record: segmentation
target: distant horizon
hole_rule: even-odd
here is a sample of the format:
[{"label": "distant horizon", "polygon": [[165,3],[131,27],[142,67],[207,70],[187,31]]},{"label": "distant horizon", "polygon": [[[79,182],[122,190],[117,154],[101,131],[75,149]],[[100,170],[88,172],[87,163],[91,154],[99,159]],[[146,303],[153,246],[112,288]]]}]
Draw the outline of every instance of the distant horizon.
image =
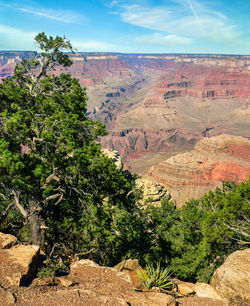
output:
[{"label": "distant horizon", "polygon": [[71,42],[73,46],[81,52],[105,52],[145,54],[213,54],[246,55],[250,54],[250,1],[242,0],[143,0],[87,0],[83,1],[53,0],[0,0],[0,50],[7,51],[22,51],[35,50],[34,37],[41,32],[53,36],[66,36]]},{"label": "distant horizon", "polygon": [[[74,53],[70,52],[65,52],[63,53],[75,55],[80,54],[101,54],[120,55],[152,55],[152,56],[156,55],[160,56],[171,55],[175,56],[182,55],[199,56],[199,55],[203,56],[210,55],[227,56],[225,57],[235,56],[250,57],[250,54],[241,54],[217,53],[191,53],[171,52],[162,53],[158,52],[153,53],[139,52],[124,52],[106,51],[75,51]],[[33,50],[0,50],[0,53],[15,52],[39,53],[39,51]]]}]

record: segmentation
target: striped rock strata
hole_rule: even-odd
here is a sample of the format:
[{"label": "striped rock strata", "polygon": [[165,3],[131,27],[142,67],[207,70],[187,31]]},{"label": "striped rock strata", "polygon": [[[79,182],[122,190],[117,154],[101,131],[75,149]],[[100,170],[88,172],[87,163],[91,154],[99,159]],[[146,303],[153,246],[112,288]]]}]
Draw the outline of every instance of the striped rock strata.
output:
[{"label": "striped rock strata", "polygon": [[238,184],[247,179],[250,173],[250,143],[248,139],[243,137],[223,134],[219,136],[201,139],[192,151],[174,156],[150,168],[149,175],[156,181],[166,185],[171,194],[172,198],[177,202],[177,206],[182,206],[189,198],[197,198],[201,196],[210,189],[214,189],[222,186],[222,181],[233,181]]}]

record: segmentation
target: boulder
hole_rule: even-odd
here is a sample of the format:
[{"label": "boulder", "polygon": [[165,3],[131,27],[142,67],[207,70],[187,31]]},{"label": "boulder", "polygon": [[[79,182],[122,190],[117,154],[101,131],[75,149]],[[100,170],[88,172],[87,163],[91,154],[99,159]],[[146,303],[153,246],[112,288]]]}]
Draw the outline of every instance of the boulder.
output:
[{"label": "boulder", "polygon": [[195,286],[195,290],[196,294],[198,297],[209,298],[226,302],[224,298],[210,285],[205,283],[196,283]]},{"label": "boulder", "polygon": [[210,298],[201,297],[195,296],[190,296],[192,297],[188,297],[180,298],[176,300],[178,305],[185,306],[228,306],[228,303]]},{"label": "boulder", "polygon": [[8,249],[4,249],[0,250],[0,285],[4,288],[17,287],[23,284],[35,275],[37,268],[40,252],[39,246],[29,245],[18,245]]},{"label": "boulder", "polygon": [[28,288],[17,293],[17,305],[49,305],[58,306],[87,305],[100,306],[104,305],[113,306],[127,305],[140,306],[176,306],[175,299],[171,296],[165,294],[150,292],[141,292],[133,293],[130,297],[123,293],[123,288],[118,288],[121,290],[112,294],[101,294],[93,288],[92,290],[89,289],[70,287],[66,289],[59,289],[54,286],[47,288],[49,287],[38,288],[40,287],[32,288]]},{"label": "boulder", "polygon": [[70,269],[70,273],[68,279],[79,284],[84,286],[85,289],[89,289],[93,286],[95,286],[96,290],[100,290],[100,292],[107,294],[108,292],[103,291],[103,281],[105,281],[107,287],[109,287],[108,291],[115,291],[118,285],[123,287],[130,291],[133,291],[132,285],[129,276],[123,273],[117,271],[116,269],[112,268],[99,266],[99,265],[92,261],[87,259],[83,259],[76,262],[71,265]]},{"label": "boulder", "polygon": [[124,260],[115,266],[114,267],[116,270],[121,271],[127,270],[130,271],[136,271],[138,269],[142,269],[139,264],[139,263],[138,259],[127,259],[129,260]]},{"label": "boulder", "polygon": [[5,234],[0,232],[0,249],[8,249],[15,245],[17,241],[17,238],[14,236],[10,234]]},{"label": "boulder", "polygon": [[237,301],[244,303],[250,303],[250,248],[245,250],[240,250],[230,254],[223,264],[215,270],[211,280],[211,285],[225,298],[230,302],[235,303],[235,305]]},{"label": "boulder", "polygon": [[178,292],[182,295],[190,295],[194,294],[199,297],[204,298],[209,298],[222,301],[225,302],[225,299],[222,297],[220,295],[211,285],[204,283],[194,283],[179,281],[180,280],[176,281],[178,289]]},{"label": "boulder", "polygon": [[142,284],[140,280],[138,279],[137,275],[138,271],[142,271],[143,270],[141,266],[139,264],[138,259],[127,259],[129,260],[124,260],[115,266],[114,267],[116,270],[124,273],[128,274],[132,283],[133,287],[138,289],[142,287]]}]

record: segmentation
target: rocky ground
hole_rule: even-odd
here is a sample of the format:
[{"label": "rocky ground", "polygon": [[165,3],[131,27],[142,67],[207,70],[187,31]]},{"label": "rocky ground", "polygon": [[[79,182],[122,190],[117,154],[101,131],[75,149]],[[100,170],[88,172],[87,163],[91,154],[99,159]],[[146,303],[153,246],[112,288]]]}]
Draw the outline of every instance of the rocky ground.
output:
[{"label": "rocky ground", "polygon": [[102,267],[87,259],[77,261],[72,263],[69,275],[55,278],[46,278],[42,280],[35,277],[40,253],[38,246],[15,245],[16,241],[15,236],[0,233],[0,305],[40,305],[110,305],[153,305],[158,306],[167,305],[171,306],[178,305],[188,306],[201,305],[219,306],[234,305],[249,305],[250,299],[250,260],[250,249],[236,252],[230,255],[224,264],[215,272],[210,285],[203,283],[194,284],[175,280],[175,290],[170,294],[162,293],[159,289],[145,290],[138,279],[136,272],[140,267],[137,260],[126,260],[113,268],[107,267]]}]

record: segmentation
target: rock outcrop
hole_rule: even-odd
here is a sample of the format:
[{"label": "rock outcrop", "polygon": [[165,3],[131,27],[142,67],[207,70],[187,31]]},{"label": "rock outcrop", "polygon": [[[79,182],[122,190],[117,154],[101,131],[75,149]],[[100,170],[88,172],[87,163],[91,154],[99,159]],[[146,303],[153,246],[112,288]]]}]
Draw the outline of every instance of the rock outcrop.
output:
[{"label": "rock outcrop", "polygon": [[238,184],[247,179],[250,173],[250,143],[248,139],[243,137],[224,134],[216,137],[204,138],[198,142],[193,150],[189,152],[171,157],[165,161],[151,168],[149,172],[149,176],[156,181],[166,185],[172,196],[179,206],[183,205],[185,201],[191,198],[198,198],[209,190],[222,186],[222,181],[233,181]]},{"label": "rock outcrop", "polygon": [[123,166],[122,160],[120,154],[119,155],[118,151],[106,149],[102,149],[102,151],[107,157],[112,159],[115,163],[116,167],[120,170],[122,170]]},{"label": "rock outcrop", "polygon": [[161,200],[165,198],[165,199],[170,200],[171,196],[169,192],[163,184],[155,182],[155,181],[149,179],[143,178],[141,179],[137,179],[136,182],[136,187],[142,190],[142,204],[146,204],[149,200],[151,205],[157,206],[161,204]]},{"label": "rock outcrop", "polygon": [[233,305],[250,305],[250,249],[245,250],[240,250],[230,254],[223,264],[218,268],[216,270],[213,275],[210,283],[217,291]]},{"label": "rock outcrop", "polygon": [[[40,252],[40,248],[38,246],[30,245],[17,245],[7,249],[0,249],[0,287],[5,288],[15,288],[23,284],[31,278],[36,274]],[[1,241],[16,241],[12,235],[6,235],[1,233]],[[6,247],[6,243],[4,246]],[[5,240],[4,235],[6,238]]]}]

